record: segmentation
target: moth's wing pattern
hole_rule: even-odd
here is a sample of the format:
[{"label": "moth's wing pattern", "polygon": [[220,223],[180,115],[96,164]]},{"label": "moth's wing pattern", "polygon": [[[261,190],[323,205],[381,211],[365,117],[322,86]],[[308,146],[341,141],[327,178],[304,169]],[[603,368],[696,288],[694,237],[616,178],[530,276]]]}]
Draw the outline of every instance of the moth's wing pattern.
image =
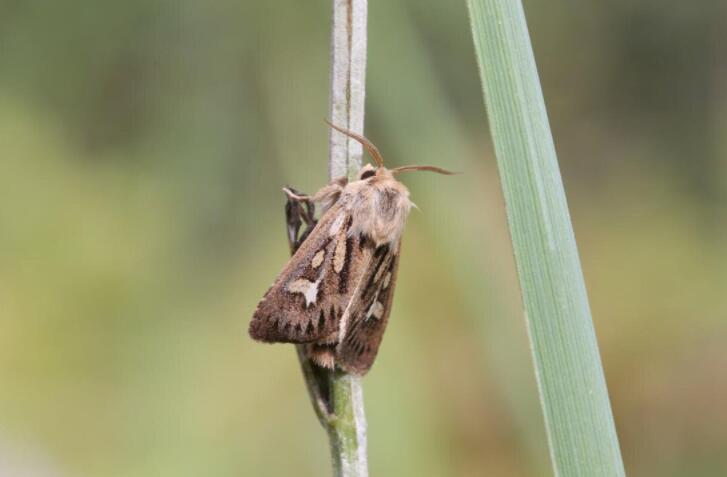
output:
[{"label": "moth's wing pattern", "polygon": [[267,342],[311,343],[336,333],[340,319],[354,290],[349,285],[353,247],[357,245],[353,237],[348,237],[347,232],[351,219],[350,215],[340,201],[326,211],[308,236],[299,247],[259,304],[253,315],[249,330],[251,337],[257,340]]},{"label": "moth's wing pattern", "polygon": [[366,373],[372,365],[375,359],[390,315],[393,298],[399,259],[399,246],[395,247],[395,251],[388,245],[382,245],[373,250],[369,264],[363,277],[357,295],[351,302],[351,307],[347,313],[345,329],[337,350],[337,364],[347,372],[361,375]]}]

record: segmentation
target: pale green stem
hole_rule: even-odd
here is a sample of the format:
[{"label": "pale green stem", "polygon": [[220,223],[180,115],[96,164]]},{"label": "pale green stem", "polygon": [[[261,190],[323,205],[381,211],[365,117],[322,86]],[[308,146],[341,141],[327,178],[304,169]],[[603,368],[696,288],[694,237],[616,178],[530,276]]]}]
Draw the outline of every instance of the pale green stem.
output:
[{"label": "pale green stem", "polygon": [[[366,425],[361,378],[338,371],[325,370],[312,364],[298,346],[298,354],[306,383],[316,414],[329,436],[334,473],[334,477],[368,477],[366,445]],[[333,124],[363,134],[365,85],[367,0],[333,0],[333,20],[331,40],[330,119]],[[357,142],[331,129],[329,140],[329,179],[354,175],[362,165],[362,146]]]}]

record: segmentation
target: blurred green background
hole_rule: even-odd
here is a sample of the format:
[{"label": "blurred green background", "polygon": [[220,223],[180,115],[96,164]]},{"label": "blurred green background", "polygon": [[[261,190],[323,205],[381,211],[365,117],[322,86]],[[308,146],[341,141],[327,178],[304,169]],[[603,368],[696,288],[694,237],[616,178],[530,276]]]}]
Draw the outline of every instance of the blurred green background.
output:
[{"label": "blurred green background", "polygon": [[[326,180],[329,2],[175,1],[0,1],[0,476],[250,476],[329,475],[328,444],[309,404],[292,346],[254,344],[245,332],[254,307],[287,259],[280,187],[285,183],[313,192]],[[592,2],[524,2],[581,254],[627,472],[632,476],[727,476],[727,300],[726,193],[727,67],[725,2],[632,1]],[[377,362],[365,381],[372,476],[539,476],[551,473],[493,151],[488,134],[464,2],[370,1],[366,135],[378,144],[390,166],[424,162],[466,172],[456,178],[414,173],[403,178],[420,210],[412,213],[405,236],[394,313]]]}]

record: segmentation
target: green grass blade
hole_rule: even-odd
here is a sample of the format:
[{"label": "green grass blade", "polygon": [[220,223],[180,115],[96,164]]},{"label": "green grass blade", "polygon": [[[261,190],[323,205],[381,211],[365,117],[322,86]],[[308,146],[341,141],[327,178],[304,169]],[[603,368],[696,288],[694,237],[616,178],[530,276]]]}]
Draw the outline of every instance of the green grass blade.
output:
[{"label": "green grass blade", "polygon": [[468,0],[472,30],[492,135],[499,167],[524,305],[551,456],[556,476],[592,477],[625,475],[574,236],[522,5],[519,0]]}]

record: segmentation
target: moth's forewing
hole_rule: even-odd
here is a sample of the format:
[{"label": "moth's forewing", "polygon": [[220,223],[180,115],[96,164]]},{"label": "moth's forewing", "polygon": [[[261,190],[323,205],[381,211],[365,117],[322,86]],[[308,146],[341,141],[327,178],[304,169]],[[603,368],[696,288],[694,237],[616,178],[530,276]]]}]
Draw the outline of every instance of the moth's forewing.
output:
[{"label": "moth's forewing", "polygon": [[347,315],[344,319],[346,328],[342,333],[342,338],[338,346],[336,356],[336,363],[347,372],[361,375],[366,373],[372,365],[376,357],[388,320],[391,311],[399,259],[398,250],[394,253],[389,246],[379,246],[372,254],[372,257],[361,282],[357,296],[353,298]]},{"label": "moth's forewing", "polygon": [[337,331],[338,321],[344,309],[341,305],[338,293],[331,293],[331,288],[337,288],[338,283],[331,283],[331,274],[327,271],[332,267],[337,244],[341,237],[341,233],[331,234],[331,226],[336,221],[346,220],[347,214],[339,205],[334,205],[321,218],[315,227],[291,258],[261,301],[253,315],[249,330],[251,337],[259,341],[276,342],[306,343],[315,341]]},{"label": "moth's forewing", "polygon": [[338,274],[338,291],[342,293],[339,299],[344,312],[339,322],[339,327],[335,332],[312,343],[306,345],[305,350],[310,359],[320,366],[332,369],[337,362],[336,355],[339,341],[345,329],[341,328],[344,321],[343,316],[347,316],[347,312],[357,308],[357,302],[360,298],[360,288],[371,265],[373,259],[374,249],[370,246],[370,242],[358,235],[351,235],[346,241],[345,262],[338,273],[335,265],[332,271]]},{"label": "moth's forewing", "polygon": [[365,254],[359,237],[347,234],[351,224],[351,217],[341,203],[337,203],[325,212],[309,235],[300,246],[257,307],[250,325],[250,334],[254,339],[267,342],[313,343],[318,341],[327,342],[336,341],[340,319],[350,302],[360,277],[365,271]]}]

